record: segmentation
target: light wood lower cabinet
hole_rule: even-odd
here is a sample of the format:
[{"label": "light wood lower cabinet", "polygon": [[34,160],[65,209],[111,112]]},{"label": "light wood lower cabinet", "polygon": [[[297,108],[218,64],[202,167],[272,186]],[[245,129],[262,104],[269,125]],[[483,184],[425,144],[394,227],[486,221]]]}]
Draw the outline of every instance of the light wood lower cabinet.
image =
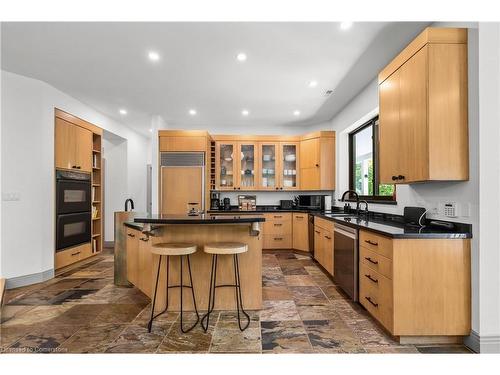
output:
[{"label": "light wood lower cabinet", "polygon": [[62,251],[56,252],[55,257],[55,269],[59,269],[74,263],[85,259],[93,255],[92,253],[91,242],[73,247]]},{"label": "light wood lower cabinet", "polygon": [[334,223],[330,221],[316,217],[314,219],[314,257],[330,275],[334,276]]},{"label": "light wood lower cabinet", "polygon": [[126,248],[127,258],[127,277],[130,282],[135,285],[138,285],[138,270],[136,266],[139,262],[139,237],[142,233],[138,230],[128,229],[127,232]]},{"label": "light wood lower cabinet", "polygon": [[263,249],[292,249],[292,213],[273,213],[271,214],[264,214],[265,220],[263,227]]},{"label": "light wood lower cabinet", "polygon": [[293,223],[292,227],[293,237],[292,245],[293,249],[304,251],[311,251],[314,249],[309,249],[309,230],[308,213],[293,213]]},{"label": "light wood lower cabinet", "polygon": [[392,335],[399,336],[402,342],[448,342],[450,337],[470,335],[471,325],[470,239],[393,239],[367,231],[360,230],[359,301]]}]

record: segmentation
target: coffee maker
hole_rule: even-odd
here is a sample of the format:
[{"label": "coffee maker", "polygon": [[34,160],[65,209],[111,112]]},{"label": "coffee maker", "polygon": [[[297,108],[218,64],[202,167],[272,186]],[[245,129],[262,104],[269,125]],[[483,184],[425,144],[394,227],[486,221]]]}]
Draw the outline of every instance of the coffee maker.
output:
[{"label": "coffee maker", "polygon": [[220,208],[220,193],[218,192],[211,192],[210,209],[213,210],[219,210]]}]

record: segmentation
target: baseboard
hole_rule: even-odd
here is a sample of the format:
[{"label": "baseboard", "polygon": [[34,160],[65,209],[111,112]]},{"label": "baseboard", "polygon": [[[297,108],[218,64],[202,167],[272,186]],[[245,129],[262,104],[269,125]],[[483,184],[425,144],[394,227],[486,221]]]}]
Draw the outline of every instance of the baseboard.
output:
[{"label": "baseboard", "polygon": [[11,289],[43,282],[53,278],[54,276],[54,269],[51,269],[38,273],[10,278],[6,279],[6,289]]},{"label": "baseboard", "polygon": [[500,335],[494,335],[488,336],[484,335],[480,336],[476,331],[472,331],[470,335],[464,339],[464,343],[467,347],[477,353],[500,353]]},{"label": "baseboard", "polygon": [[106,248],[114,248],[114,241],[104,241],[103,243],[103,247]]}]

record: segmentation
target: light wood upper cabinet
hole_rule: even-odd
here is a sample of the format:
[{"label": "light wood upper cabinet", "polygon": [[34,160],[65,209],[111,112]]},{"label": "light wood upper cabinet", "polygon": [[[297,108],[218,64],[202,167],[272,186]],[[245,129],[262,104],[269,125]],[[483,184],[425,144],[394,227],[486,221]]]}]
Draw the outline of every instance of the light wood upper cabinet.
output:
[{"label": "light wood upper cabinet", "polygon": [[298,169],[299,163],[299,142],[280,142],[280,167],[279,169],[280,173],[279,177],[280,187],[279,185],[280,190],[295,190],[299,189],[299,173]]},{"label": "light wood upper cabinet", "polygon": [[259,190],[279,190],[279,175],[278,171],[279,167],[279,143],[273,142],[259,142],[260,167],[259,172],[259,177],[258,182]]},{"label": "light wood upper cabinet", "polygon": [[438,180],[468,180],[467,81],[467,29],[428,28],[421,34],[386,67],[379,75],[379,98],[380,118],[379,131],[380,153],[380,183],[407,183]]},{"label": "light wood upper cabinet", "polygon": [[300,186],[301,190],[331,190],[335,189],[335,132],[331,131],[323,131],[310,134],[302,137],[300,144]]},{"label": "light wood upper cabinet", "polygon": [[55,122],[55,162],[56,168],[78,170],[88,172],[92,172],[92,149],[93,145],[92,132],[77,125],[68,122],[62,119],[56,117]]},{"label": "light wood upper cabinet", "polygon": [[235,156],[237,155],[238,142],[216,142],[216,186],[221,190],[235,190],[238,182],[237,175],[237,165]]},{"label": "light wood upper cabinet", "polygon": [[237,156],[238,154],[237,169],[237,186],[238,190],[256,190],[258,187],[258,173],[259,169],[258,144],[255,142],[239,142]]}]

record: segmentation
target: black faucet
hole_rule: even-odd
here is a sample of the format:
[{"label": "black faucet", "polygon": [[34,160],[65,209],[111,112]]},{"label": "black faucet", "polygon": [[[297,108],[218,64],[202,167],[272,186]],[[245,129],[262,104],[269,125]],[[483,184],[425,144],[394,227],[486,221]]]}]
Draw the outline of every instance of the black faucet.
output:
[{"label": "black faucet", "polygon": [[128,204],[129,202],[131,206],[131,210],[135,209],[134,208],[134,204],[133,200],[129,198],[129,200],[128,198],[125,202],[125,211],[128,211]]},{"label": "black faucet", "polygon": [[345,196],[348,194],[353,194],[355,195],[356,203],[356,214],[359,215],[360,207],[360,203],[359,196],[357,192],[353,190],[348,190],[343,193],[343,194],[340,201],[344,202],[345,200]]}]

